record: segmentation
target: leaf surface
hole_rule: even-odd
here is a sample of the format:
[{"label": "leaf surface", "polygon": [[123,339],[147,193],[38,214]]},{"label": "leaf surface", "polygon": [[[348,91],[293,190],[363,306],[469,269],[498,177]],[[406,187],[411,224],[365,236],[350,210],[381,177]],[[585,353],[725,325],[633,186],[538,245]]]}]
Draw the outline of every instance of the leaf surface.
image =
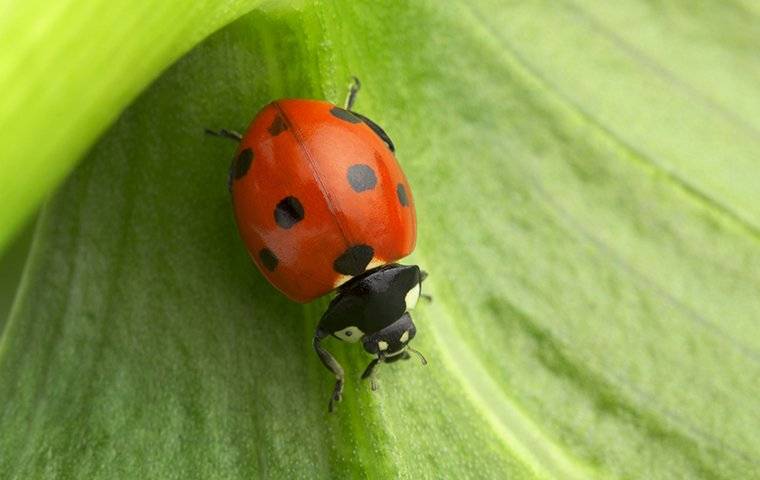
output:
[{"label": "leaf surface", "polygon": [[[751,5],[679,2],[660,5],[618,1],[614,11],[589,2],[486,2],[446,3],[306,2],[298,10],[274,5],[252,12],[205,41],[170,69],[129,108],[44,209],[22,290],[0,345],[0,471],[3,477],[115,478],[750,478],[757,475],[760,446],[760,333],[760,262],[757,113],[760,60],[752,47],[759,39]],[[310,338],[327,300],[303,306],[289,302],[270,287],[250,263],[234,226],[224,179],[235,145],[202,135],[203,127],[243,129],[260,107],[277,97],[313,97],[341,102],[351,74],[363,79],[356,109],[381,125],[393,140],[415,194],[419,220],[419,246],[410,259],[430,272],[425,288],[436,300],[417,307],[415,346],[429,358],[428,368],[409,361],[380,368],[380,390],[372,394],[358,378],[368,358],[350,345],[330,344],[349,374],[345,398],[336,414],[325,413],[332,380],[311,351]],[[725,68],[719,74],[699,61],[703,51]]]}]

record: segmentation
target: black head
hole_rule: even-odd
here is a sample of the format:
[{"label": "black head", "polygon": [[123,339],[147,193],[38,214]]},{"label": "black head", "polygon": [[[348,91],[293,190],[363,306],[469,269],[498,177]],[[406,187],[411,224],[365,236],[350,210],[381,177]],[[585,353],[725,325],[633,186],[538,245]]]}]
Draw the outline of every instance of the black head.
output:
[{"label": "black head", "polygon": [[409,313],[405,312],[397,321],[377,332],[366,336],[362,339],[364,350],[371,354],[376,355],[386,363],[390,363],[399,359],[409,358],[407,353],[405,356],[407,344],[416,336],[416,328]]}]

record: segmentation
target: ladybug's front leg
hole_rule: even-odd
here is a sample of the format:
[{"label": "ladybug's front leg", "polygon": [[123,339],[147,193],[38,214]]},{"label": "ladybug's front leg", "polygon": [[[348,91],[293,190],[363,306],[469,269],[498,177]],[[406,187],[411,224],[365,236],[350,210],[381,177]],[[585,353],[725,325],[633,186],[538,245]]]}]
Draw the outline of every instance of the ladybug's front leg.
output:
[{"label": "ladybug's front leg", "polygon": [[341,401],[344,382],[344,372],[341,366],[333,356],[325,349],[321,345],[321,340],[329,336],[329,334],[317,328],[313,340],[313,345],[315,350],[325,367],[331,371],[335,375],[336,379],[335,387],[328,406],[328,411],[333,413],[336,403]]},{"label": "ladybug's front leg", "polygon": [[374,358],[368,365],[361,377],[363,379],[369,378],[372,391],[376,391],[378,387],[376,382],[375,377],[376,368],[381,361],[381,358]]}]

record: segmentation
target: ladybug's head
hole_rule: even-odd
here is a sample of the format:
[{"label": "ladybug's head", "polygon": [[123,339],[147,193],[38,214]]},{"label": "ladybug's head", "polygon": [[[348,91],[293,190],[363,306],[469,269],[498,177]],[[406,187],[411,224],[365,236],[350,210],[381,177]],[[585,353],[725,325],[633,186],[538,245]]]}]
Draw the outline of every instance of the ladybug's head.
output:
[{"label": "ladybug's head", "polygon": [[[362,340],[365,351],[377,357],[370,363],[361,378],[371,378],[378,363],[391,363],[401,360],[408,360],[410,357],[409,351],[418,355],[424,365],[428,363],[421,353],[411,348],[408,344],[414,337],[416,333],[416,328],[409,313],[405,312],[397,321],[377,332],[371,335],[365,336]],[[372,388],[374,391],[377,387],[373,378],[372,381]]]},{"label": "ladybug's head", "polygon": [[395,361],[401,358],[409,358],[408,352],[406,354],[407,345],[416,336],[416,328],[409,313],[405,312],[398,320],[379,331],[373,334],[365,336],[362,340],[364,349],[369,353],[377,356],[387,363]]}]

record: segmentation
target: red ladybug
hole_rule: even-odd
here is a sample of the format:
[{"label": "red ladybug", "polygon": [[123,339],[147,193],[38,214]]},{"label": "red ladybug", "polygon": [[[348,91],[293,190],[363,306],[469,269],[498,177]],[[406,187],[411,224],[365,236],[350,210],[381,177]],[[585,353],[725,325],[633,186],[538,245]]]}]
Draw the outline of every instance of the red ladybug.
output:
[{"label": "red ladybug", "polygon": [[394,155],[395,148],[387,134],[375,123],[351,109],[360,85],[355,77],[344,108],[319,100],[286,99],[273,101],[259,112],[244,135],[226,130],[209,133],[234,139],[240,143],[228,180],[239,231],[254,262],[271,284],[294,301],[307,302],[337,289],[337,294],[320,320],[312,343],[321,361],[337,378],[329,404],[329,411],[341,399],[344,380],[343,368],[320,342],[331,335],[346,342],[362,342],[365,350],[376,357],[370,363],[361,378],[371,378],[376,365],[410,358],[409,351],[418,354],[425,365],[425,358],[407,345],[417,332],[409,313],[421,295],[421,283],[427,275],[415,265],[407,266],[394,263],[413,252],[416,239],[416,216],[411,189]]}]

